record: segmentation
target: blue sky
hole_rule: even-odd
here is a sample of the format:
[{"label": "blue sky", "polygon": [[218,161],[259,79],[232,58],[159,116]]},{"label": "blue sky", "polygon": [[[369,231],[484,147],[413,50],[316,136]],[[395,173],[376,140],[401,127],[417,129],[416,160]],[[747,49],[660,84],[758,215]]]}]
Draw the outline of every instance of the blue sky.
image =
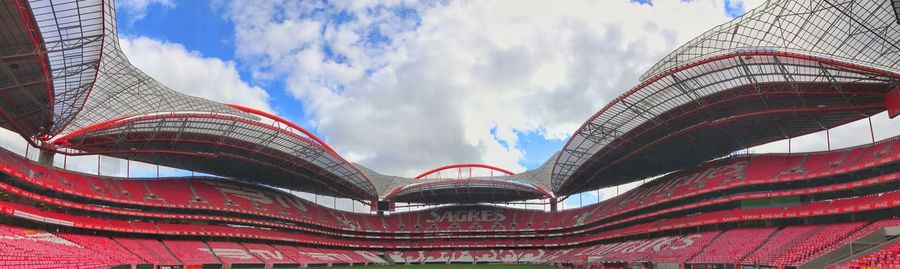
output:
[{"label": "blue sky", "polygon": [[[188,50],[198,52],[205,57],[212,57],[228,61],[235,61],[234,24],[223,15],[223,6],[205,1],[176,1],[174,7],[159,5],[148,5],[145,13],[136,14],[127,10],[120,10],[118,15],[120,35],[128,37],[146,37],[182,45]],[[237,69],[242,79],[264,88],[270,96],[270,101],[279,115],[303,126],[304,115],[301,103],[295,101],[285,92],[283,83],[277,81],[253,80],[249,70],[239,64]],[[306,128],[315,133],[315,128]]]},{"label": "blue sky", "polygon": [[[731,17],[737,17],[744,14],[748,8],[745,5],[744,1],[736,0],[723,0],[725,14]],[[630,0],[636,3],[643,4],[651,6],[653,5],[653,0]],[[689,0],[683,0],[686,1],[691,1]]]},{"label": "blue sky", "polygon": [[[235,103],[271,111],[317,134],[348,159],[388,175],[413,176],[431,168],[454,163],[485,163],[518,172],[538,167],[565,144],[570,134],[603,106],[638,83],[638,77],[654,63],[684,42],[761,4],[765,0],[573,0],[550,6],[540,1],[500,0],[491,1],[343,2],[276,0],[117,0],[118,25],[123,49],[133,64],[175,90],[225,103]],[[832,144],[837,148],[866,143],[854,131],[868,126],[862,121],[831,131]],[[576,195],[565,202],[566,207],[594,203],[617,195],[616,187]],[[793,139],[794,150],[808,151],[824,149],[824,132]],[[883,117],[874,118],[877,139],[894,136],[899,129]],[[78,163],[87,165],[75,169],[91,173],[97,168],[91,156],[69,158],[69,168]],[[785,140],[750,149],[755,152],[783,152],[787,149]],[[148,176],[155,174],[154,166],[132,164],[132,172]],[[4,146],[23,152],[21,139],[15,135]],[[121,167],[103,166],[104,174],[122,174]],[[618,193],[623,193],[641,182],[619,186]],[[172,176],[185,171],[161,171]]]},{"label": "blue sky", "polygon": [[[315,1],[274,4],[264,1],[121,1],[119,6],[119,32],[127,39],[145,39],[181,47],[199,58],[220,60],[233,65],[242,83],[263,89],[268,96],[264,100],[275,113],[319,135],[348,158],[389,174],[410,175],[443,164],[481,162],[521,171],[538,167],[565,144],[569,134],[607,101],[627,89],[643,69],[675,46],[705,29],[744,12],[743,1],[666,1],[636,0],[591,8],[625,9],[627,14],[647,14],[648,20],[616,15],[600,16],[580,12],[576,5],[545,13],[559,18],[546,22],[528,17],[541,17],[540,5],[536,5],[532,14],[527,6],[514,3],[523,13],[481,15],[478,10],[504,8],[467,3],[415,4],[357,6]],[[568,44],[531,45],[557,33],[560,26],[582,20],[587,27],[570,29],[586,37]],[[672,26],[670,21],[694,11],[700,14],[710,9],[718,9],[715,16]],[[625,70],[604,70],[603,61],[616,62],[617,53],[639,62]],[[572,66],[587,64],[606,76],[598,79],[571,72]],[[652,25],[653,31],[635,34],[627,29]],[[573,52],[571,48],[580,46],[598,47],[609,51],[588,50]],[[589,82],[608,86],[583,90]],[[509,76],[530,82],[508,81]],[[377,101],[389,95],[394,101]],[[583,57],[599,63],[580,62]],[[528,32],[546,30],[546,35]],[[459,21],[460,14],[471,21]],[[192,89],[175,89],[190,93]]]}]

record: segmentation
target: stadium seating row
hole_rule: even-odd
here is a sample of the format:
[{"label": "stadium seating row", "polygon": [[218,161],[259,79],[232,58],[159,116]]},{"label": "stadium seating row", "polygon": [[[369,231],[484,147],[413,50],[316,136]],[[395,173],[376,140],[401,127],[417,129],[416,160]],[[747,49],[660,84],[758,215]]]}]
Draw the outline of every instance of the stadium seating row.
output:
[{"label": "stadium seating row", "polygon": [[[233,238],[274,240],[284,242],[300,242],[325,246],[405,248],[450,248],[527,246],[534,247],[579,245],[601,240],[609,240],[629,236],[717,224],[761,220],[775,220],[779,219],[840,214],[878,209],[892,208],[900,206],[900,190],[879,195],[865,196],[843,200],[815,202],[801,205],[784,207],[722,210],[647,222],[585,235],[555,236],[548,238],[496,238],[492,237],[472,238],[459,238],[454,236],[438,237],[445,240],[417,240],[413,238],[397,238],[393,240],[382,240],[338,238],[326,236],[316,233],[303,233],[292,230],[276,230],[259,227],[223,225],[219,224],[150,222],[138,220],[107,219],[40,210],[33,207],[17,203],[0,201],[0,214],[41,223],[101,231],[133,233],[133,234],[211,236]],[[834,235],[822,236],[833,241],[841,237]]]},{"label": "stadium seating row", "polygon": [[[407,240],[426,239],[439,239],[454,238],[458,239],[473,238],[489,238],[493,239],[508,238],[532,238],[538,236],[534,234],[517,234],[471,235],[461,234],[449,236],[445,235],[422,235],[396,236],[391,234],[374,236],[340,233],[264,220],[257,220],[238,217],[225,217],[200,214],[179,214],[147,212],[143,211],[119,209],[112,207],[86,204],[53,198],[29,192],[0,182],[0,191],[9,193],[32,200],[36,203],[56,205],[65,208],[132,217],[139,217],[157,219],[207,221],[215,221],[283,229],[327,235],[339,235],[345,237],[360,238],[401,239]],[[701,203],[690,204],[671,209],[648,213],[607,223],[593,227],[594,230],[631,221],[649,218],[663,214],[672,212],[676,209],[683,210],[709,205],[715,203],[725,203],[747,199],[822,193],[887,183],[898,179],[897,174],[891,174],[870,179],[840,184],[782,191],[732,195]],[[504,215],[512,211],[513,219],[523,212],[528,212],[532,216],[549,213],[520,210],[508,210],[492,207],[446,207],[426,212],[431,215],[432,219],[426,219],[427,222],[436,222],[441,218],[450,219],[454,223],[468,223],[458,219],[467,219],[469,223],[483,223],[473,219],[484,220],[488,223],[493,220],[509,218]],[[752,210],[746,209],[742,211],[742,219],[770,218],[783,212],[782,208],[761,208]],[[855,200],[837,200],[832,202],[827,213],[841,213],[840,209],[845,208],[849,210],[855,210]],[[578,234],[582,232],[577,230],[557,234],[562,236]],[[864,204],[863,208],[873,208]],[[704,223],[694,223],[699,225]],[[411,215],[418,216],[423,214]]]},{"label": "stadium seating row", "polygon": [[[140,180],[100,177],[57,169],[51,170],[6,151],[0,152],[0,167],[5,172],[44,188],[87,198],[130,205],[139,205],[166,208],[187,208],[240,213],[315,225],[319,227],[349,231],[389,232],[403,234],[436,232],[556,231],[565,228],[600,223],[619,223],[704,205],[699,203],[680,207],[657,210],[641,216],[622,218],[622,214],[657,204],[736,187],[780,181],[803,180],[875,167],[900,160],[900,143],[894,138],[871,145],[844,150],[796,155],[764,155],[737,157],[719,161],[662,178],[600,204],[560,212],[550,215],[542,211],[496,208],[489,211],[425,211],[393,214],[383,217],[332,210],[275,189],[229,181],[195,178]],[[722,202],[765,196],[800,195],[857,187],[861,181],[806,189],[732,196]],[[888,177],[876,177],[872,180],[896,180],[892,175]],[[200,215],[208,216],[216,214],[205,213]]]},{"label": "stadium seating row", "polygon": [[113,238],[101,236],[60,233],[53,233],[41,230],[23,229],[6,225],[0,225],[0,245],[4,253],[0,257],[0,267],[7,268],[107,268],[114,265],[127,264],[183,265],[200,264],[265,264],[295,264],[302,265],[325,264],[380,264],[386,262],[373,252],[317,248],[297,246],[217,241],[199,241],[163,240],[128,238]]},{"label": "stadium seating row", "polygon": [[[551,213],[542,211],[483,206],[451,206],[379,217],[330,209],[275,189],[233,181],[204,178],[137,180],[93,176],[40,166],[6,151],[0,154],[0,169],[13,177],[0,184],[0,192],[12,195],[0,202],[0,216],[57,227],[71,227],[87,231],[130,234],[120,238],[64,233],[51,233],[3,227],[12,234],[2,238],[25,238],[21,234],[35,233],[26,240],[70,244],[75,248],[62,247],[51,255],[59,255],[60,259],[90,266],[145,263],[196,264],[270,263],[269,256],[284,257],[278,262],[319,263],[330,258],[343,263],[345,257],[363,256],[347,249],[387,249],[390,259],[407,263],[450,262],[583,262],[585,256],[599,256],[603,262],[737,263],[779,265],[798,265],[883,226],[900,224],[892,220],[767,228],[746,228],[635,240],[653,234],[681,233],[686,229],[705,229],[718,224],[828,216],[900,207],[900,190],[849,198],[817,201],[785,206],[721,210],[698,213],[714,205],[724,205],[748,199],[823,194],[895,183],[898,174],[878,167],[898,161],[897,138],[848,150],[797,155],[763,155],[732,157],[670,175],[597,205]],[[667,202],[740,187],[791,181],[820,179],[866,170],[866,179],[851,175],[842,180],[821,180],[766,192],[737,192],[642,213],[633,211]],[[1,241],[13,266],[40,267],[66,267],[64,262],[56,263],[19,257],[48,246]],[[182,239],[190,237],[216,238],[210,241],[140,239],[129,237],[162,236]],[[299,243],[312,246],[308,249],[282,245]],[[170,214],[167,209],[181,209],[180,213]],[[555,250],[573,246],[590,246],[571,249]],[[102,258],[86,259],[92,253]]]},{"label": "stadium seating row", "polygon": [[[656,263],[681,263],[700,264],[711,263],[780,265],[798,265],[814,256],[798,254],[797,249],[810,249],[809,254],[824,250],[841,242],[822,240],[824,236],[839,237],[843,240],[853,240],[863,232],[890,226],[900,226],[900,219],[889,219],[870,223],[859,222],[828,225],[789,226],[782,229],[770,228],[739,228],[722,232],[714,231],[675,236],[668,236],[560,250],[539,248],[523,249],[428,250],[388,251],[385,256],[396,263],[416,264],[431,263],[582,263],[591,257],[595,263],[629,263],[641,261]],[[33,268],[66,268],[78,266],[82,268],[102,268],[122,264],[188,265],[193,264],[294,264],[303,265],[326,264],[370,264],[386,262],[375,252],[256,243],[243,243],[224,241],[162,240],[59,233],[0,225],[0,245],[5,250],[0,260],[0,267]],[[900,251],[900,244],[895,244],[868,256],[851,261],[840,268],[860,268],[875,267],[892,268],[898,264],[897,256]]]},{"label": "stadium seating row", "polygon": [[488,250],[429,250],[407,251],[396,251],[388,252],[386,256],[396,263],[409,264],[446,263],[538,263],[546,261],[548,257],[553,257],[557,250],[533,249],[527,249],[523,250],[515,249],[490,249]]},{"label": "stadium seating row", "polygon": [[[646,261],[654,263],[725,264],[733,264],[798,266],[822,254],[881,228],[900,226],[900,219],[886,219],[873,222],[857,222],[823,225],[810,225],[788,226],[781,229],[773,228],[738,228],[722,232],[713,231],[676,236],[666,236],[576,248],[550,260],[551,263],[578,263],[593,257],[597,263],[632,263],[640,261]],[[876,265],[890,255],[892,249],[885,249],[886,255],[873,254],[874,258],[862,258],[851,263],[855,265]]]},{"label": "stadium seating row", "polygon": [[888,246],[866,256],[855,259],[840,266],[841,269],[858,269],[881,268],[900,268],[900,242],[896,242]]},{"label": "stadium seating row", "polygon": [[[635,189],[592,207],[578,209],[591,212],[590,217],[583,219],[581,223],[591,223],[613,219],[619,219],[622,214],[658,204],[739,187],[815,179],[859,171],[897,162],[900,158],[900,137],[896,137],[871,144],[833,151],[795,154],[772,154],[737,156],[707,163],[697,168],[674,173],[654,180]],[[605,214],[595,214],[601,211]]]}]

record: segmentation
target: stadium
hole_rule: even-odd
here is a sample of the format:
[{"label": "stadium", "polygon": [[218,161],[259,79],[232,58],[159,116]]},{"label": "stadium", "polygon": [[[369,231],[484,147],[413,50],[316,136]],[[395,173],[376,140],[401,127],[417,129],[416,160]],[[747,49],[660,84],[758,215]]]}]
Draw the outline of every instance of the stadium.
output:
[{"label": "stadium", "polygon": [[[486,164],[457,164],[438,167],[411,178],[382,174],[348,160],[311,132],[279,116],[250,107],[217,102],[176,92],[134,66],[122,52],[113,0],[10,0],[0,2],[2,79],[0,94],[0,126],[25,139],[38,156],[0,149],[0,268],[270,268],[508,264],[570,268],[900,268],[900,136],[852,147],[800,153],[734,154],[747,148],[824,131],[887,112],[893,119],[900,111],[900,0],[772,0],[687,42],[658,61],[634,84],[583,122],[559,151],[537,168],[519,173]],[[172,178],[115,177],[67,170],[65,160],[74,156],[101,156],[186,170],[205,174]],[[561,210],[559,203],[580,193],[646,180],[645,184],[593,205]],[[343,211],[298,197],[297,192],[354,200],[370,207],[369,213]],[[523,201],[542,201],[543,210],[504,205]],[[421,204],[425,209],[400,211],[398,204]]]}]

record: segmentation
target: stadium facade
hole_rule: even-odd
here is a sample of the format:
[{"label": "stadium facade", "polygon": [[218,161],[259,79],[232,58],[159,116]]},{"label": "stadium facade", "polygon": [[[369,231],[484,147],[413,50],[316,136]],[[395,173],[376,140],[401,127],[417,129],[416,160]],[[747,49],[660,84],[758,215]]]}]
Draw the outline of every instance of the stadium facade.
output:
[{"label": "stadium facade", "polygon": [[[558,153],[536,169],[517,174],[489,165],[465,164],[440,167],[413,178],[384,175],[348,161],[315,135],[288,121],[260,110],[188,96],[166,87],[131,64],[119,48],[114,1],[107,0],[13,0],[0,2],[2,78],[0,93],[0,127],[16,132],[41,152],[36,162],[7,151],[0,152],[0,251],[0,266],[35,268],[68,267],[208,268],[285,267],[345,264],[418,263],[542,263],[563,266],[617,268],[737,268],[741,266],[820,268],[898,267],[900,227],[900,136],[852,148],[805,153],[730,155],[734,151],[833,128],[887,111],[892,117],[900,113],[900,6],[897,0],[771,0],[735,20],[716,27],[686,43],[651,67],[638,83],[587,120]],[[219,177],[125,178],[84,174],[52,166],[55,156],[102,155],[211,174]],[[482,204],[541,199],[556,201],[576,193],[657,177],[649,183],[598,204],[567,210],[529,210]],[[330,209],[297,197],[282,189],[353,199],[372,204],[375,214],[363,214]],[[396,202],[442,205],[428,210],[384,213]],[[484,169],[488,175],[471,175],[472,169]]]}]

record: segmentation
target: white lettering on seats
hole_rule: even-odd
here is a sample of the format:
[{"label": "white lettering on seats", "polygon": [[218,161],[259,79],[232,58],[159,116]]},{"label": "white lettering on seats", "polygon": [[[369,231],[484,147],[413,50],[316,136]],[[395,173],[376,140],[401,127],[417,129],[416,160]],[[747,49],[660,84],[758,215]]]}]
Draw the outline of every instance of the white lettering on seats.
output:
[{"label": "white lettering on seats", "polygon": [[673,244],[669,246],[672,249],[682,249],[688,247],[692,245],[694,241],[692,240],[694,239],[702,237],[703,236],[699,234],[695,234],[693,235],[687,236],[677,241],[681,243],[681,245],[675,245]]},{"label": "white lettering on seats", "polygon": [[273,201],[263,193],[261,191],[253,189],[244,189],[237,185],[226,183],[219,182],[203,181],[226,193],[231,194],[244,199],[264,204],[271,204]]},{"label": "white lettering on seats", "polygon": [[211,254],[215,256],[226,258],[243,259],[251,259],[254,257],[249,253],[243,249],[221,248],[215,248],[211,249],[203,248],[197,248],[197,249]]},{"label": "white lettering on seats", "polygon": [[255,254],[264,260],[268,260],[272,259],[277,260],[284,260],[283,256],[279,251],[275,250],[273,254],[273,252],[268,250],[254,249],[250,249],[249,251],[254,254]]},{"label": "white lettering on seats", "polygon": [[326,261],[341,261],[348,262],[352,260],[352,258],[345,254],[330,253],[310,252],[301,252],[301,253],[319,260]]},{"label": "white lettering on seats", "polygon": [[433,210],[429,213],[431,217],[425,221],[430,223],[447,222],[502,222],[508,218],[499,210],[450,210],[446,211],[438,210]]},{"label": "white lettering on seats", "polygon": [[382,263],[383,261],[382,259],[375,254],[368,251],[353,251],[357,254],[361,256],[367,260],[372,262],[375,263]]}]

